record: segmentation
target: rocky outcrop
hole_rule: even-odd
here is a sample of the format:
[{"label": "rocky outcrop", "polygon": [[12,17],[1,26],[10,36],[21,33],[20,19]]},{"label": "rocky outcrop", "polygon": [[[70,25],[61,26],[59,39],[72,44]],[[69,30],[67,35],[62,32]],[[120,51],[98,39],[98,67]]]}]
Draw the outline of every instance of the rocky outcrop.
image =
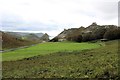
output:
[{"label": "rocky outcrop", "polygon": [[[85,38],[85,42],[87,37],[88,39],[87,40],[102,39],[104,36],[105,32],[111,29],[117,29],[117,26],[113,25],[99,25],[95,22],[92,23],[92,24],[87,27],[86,28],[82,26],[79,28],[64,29],[64,31],[63,31],[59,34],[57,35],[59,36],[57,36],[50,41],[64,41],[69,40],[70,41],[75,40],[79,40],[77,39],[84,40]],[[79,38],[83,38],[81,39]]]},{"label": "rocky outcrop", "polygon": [[44,42],[48,42],[49,40],[49,36],[46,32],[40,39],[41,40]]}]

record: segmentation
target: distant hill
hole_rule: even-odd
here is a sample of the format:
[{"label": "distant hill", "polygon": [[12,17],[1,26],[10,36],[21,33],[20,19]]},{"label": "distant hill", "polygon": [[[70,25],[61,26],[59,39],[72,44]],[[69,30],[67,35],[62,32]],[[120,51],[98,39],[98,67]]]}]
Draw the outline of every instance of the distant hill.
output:
[{"label": "distant hill", "polygon": [[31,33],[29,34],[28,34],[22,37],[22,39],[35,41],[39,41],[40,39],[38,36],[32,33]]},{"label": "distant hill", "polygon": [[21,32],[6,32],[8,31],[4,32],[7,33],[11,35],[18,36],[25,36],[29,34],[34,34],[38,36],[39,37],[43,36],[45,34],[41,33],[33,33]]},{"label": "distant hill", "polygon": [[57,41],[67,41],[65,40],[71,41],[75,41],[79,42],[84,41],[89,41],[99,39],[103,39],[103,38],[112,40],[110,39],[120,39],[119,35],[120,37],[120,28],[116,27],[118,26],[112,25],[97,25],[96,21],[95,23],[94,21],[92,24],[87,27],[86,28],[82,26],[79,28],[64,29],[64,31],[63,31],[51,40],[52,41],[56,42]]},{"label": "distant hill", "polygon": [[2,44],[2,48],[0,50],[4,49],[15,48],[17,47],[29,45],[37,43],[38,42],[36,42],[25,40],[20,39],[12,35],[7,34],[9,33],[5,33],[1,31],[0,32],[1,35],[0,36],[1,37],[0,41]]},{"label": "distant hill", "polygon": [[49,40],[49,36],[46,32],[40,39],[43,41],[49,41],[50,39]]},{"label": "distant hill", "polygon": [[[32,33],[18,32],[4,32],[6,33],[16,37],[17,38],[25,40],[30,40],[34,41],[32,40],[39,41],[44,41],[42,40],[49,41],[44,39],[43,40],[43,36],[47,34],[45,33],[46,34],[42,33]],[[47,36],[45,37],[49,39],[49,36]]]},{"label": "distant hill", "polygon": [[45,34],[42,33],[33,33],[40,38]]},{"label": "distant hill", "polygon": [[[47,34],[39,33],[29,33],[15,32],[6,32],[0,31],[0,44],[2,47],[1,46],[0,50],[5,49],[14,48],[22,46],[30,45],[42,42],[43,40],[47,41],[49,40],[45,40],[45,37],[43,37]],[[46,38],[49,39],[49,36],[46,36]]]}]

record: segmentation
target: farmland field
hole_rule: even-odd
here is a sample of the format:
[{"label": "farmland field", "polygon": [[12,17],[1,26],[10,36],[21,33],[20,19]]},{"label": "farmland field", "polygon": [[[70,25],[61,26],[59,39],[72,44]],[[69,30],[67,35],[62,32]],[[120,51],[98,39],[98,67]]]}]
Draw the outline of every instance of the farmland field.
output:
[{"label": "farmland field", "polygon": [[[115,40],[102,43],[102,44],[106,44],[103,46],[98,45],[101,43],[76,43],[72,42],[54,43],[47,43],[39,44],[35,46],[21,50],[19,50],[11,52],[3,53],[3,78],[108,78],[117,79],[118,77],[118,53],[117,55],[118,49],[118,40]],[[43,55],[43,54],[47,54],[48,55]],[[14,60],[15,61],[10,61],[10,60]],[[26,54],[23,56],[21,55]],[[35,55],[40,55],[38,56]],[[11,58],[8,57],[13,57]]]},{"label": "farmland field", "polygon": [[5,61],[16,60],[25,58],[34,56],[47,54],[56,52],[67,51],[82,50],[87,49],[91,49],[100,47],[101,46],[97,43],[83,43],[69,42],[59,42],[53,43],[55,42],[48,42],[50,43],[46,43],[38,44],[38,45],[27,48],[22,49],[14,51],[2,53],[4,54],[2,55],[3,61]]}]

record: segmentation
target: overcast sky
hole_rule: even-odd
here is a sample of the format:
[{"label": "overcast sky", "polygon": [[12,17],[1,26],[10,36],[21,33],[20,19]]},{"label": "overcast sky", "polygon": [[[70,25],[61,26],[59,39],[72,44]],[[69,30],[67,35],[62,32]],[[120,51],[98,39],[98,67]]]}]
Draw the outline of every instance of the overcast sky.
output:
[{"label": "overcast sky", "polygon": [[81,26],[87,27],[89,25],[93,22],[97,22],[97,24],[103,25],[107,24],[112,25],[118,25],[118,1],[120,0],[0,0],[0,26],[2,26],[1,30],[12,31],[19,31],[36,32],[40,32],[47,33],[51,36],[55,36],[65,29],[72,28],[77,28]]}]

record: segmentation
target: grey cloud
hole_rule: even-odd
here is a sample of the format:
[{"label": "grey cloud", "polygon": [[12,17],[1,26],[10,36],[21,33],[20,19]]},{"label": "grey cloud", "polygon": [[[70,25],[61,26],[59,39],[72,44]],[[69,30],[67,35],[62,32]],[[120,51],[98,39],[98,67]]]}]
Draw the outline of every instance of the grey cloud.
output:
[{"label": "grey cloud", "polygon": [[[110,0],[112,1],[108,0],[104,1],[105,0],[96,0],[98,1],[95,0],[91,2],[86,2],[82,1],[84,2],[79,1],[79,4],[81,4],[85,6],[85,8],[83,9],[77,9],[72,12],[72,13],[77,14],[82,14],[84,16],[92,17],[99,18],[103,18],[103,20],[110,20],[114,19],[118,17],[118,4],[117,0]],[[80,5],[79,7],[81,7]]]},{"label": "grey cloud", "polygon": [[118,2],[114,1],[103,1],[99,2],[95,2],[93,6],[95,7],[95,8],[99,13],[99,14],[104,16],[104,19],[109,20],[109,19],[113,19],[117,17],[118,17]]},{"label": "grey cloud", "polygon": [[53,24],[46,24],[41,22],[37,22],[31,21],[28,22],[20,18],[18,17],[20,16],[14,15],[6,15],[2,17],[2,30],[13,30],[22,31],[20,30],[27,31],[48,31],[57,30],[58,28],[56,24],[52,25]]}]

